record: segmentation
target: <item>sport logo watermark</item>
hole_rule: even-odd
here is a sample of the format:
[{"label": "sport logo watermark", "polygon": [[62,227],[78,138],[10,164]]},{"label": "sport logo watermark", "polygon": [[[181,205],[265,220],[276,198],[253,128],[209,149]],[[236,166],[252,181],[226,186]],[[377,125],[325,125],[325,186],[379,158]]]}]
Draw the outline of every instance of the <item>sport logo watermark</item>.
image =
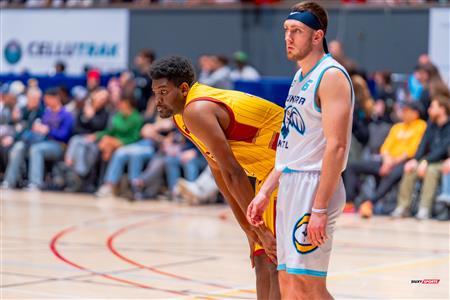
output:
[{"label": "sport logo watermark", "polygon": [[425,279],[421,280],[411,280],[411,284],[439,284],[440,280],[441,279]]}]

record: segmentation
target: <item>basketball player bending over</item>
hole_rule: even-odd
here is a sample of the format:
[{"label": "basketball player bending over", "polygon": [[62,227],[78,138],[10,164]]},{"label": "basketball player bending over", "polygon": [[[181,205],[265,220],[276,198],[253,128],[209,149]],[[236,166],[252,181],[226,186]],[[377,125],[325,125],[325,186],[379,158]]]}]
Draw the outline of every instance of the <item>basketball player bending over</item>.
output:
[{"label": "basketball player bending over", "polygon": [[255,193],[248,176],[254,178],[257,191],[274,166],[276,144],[279,134],[279,130],[283,117],[283,109],[268,101],[236,91],[223,90],[196,83],[194,70],[190,62],[185,58],[174,56],[156,61],[151,68],[152,87],[155,94],[158,112],[162,118],[172,117],[181,132],[199,148],[207,160],[220,190],[227,200],[237,220],[246,234],[250,244],[252,260],[256,271],[258,299],[279,299],[280,297],[276,264],[276,247],[274,235],[275,193],[269,197],[267,211],[264,215],[265,225],[259,228],[251,226],[246,219],[246,210]]}]

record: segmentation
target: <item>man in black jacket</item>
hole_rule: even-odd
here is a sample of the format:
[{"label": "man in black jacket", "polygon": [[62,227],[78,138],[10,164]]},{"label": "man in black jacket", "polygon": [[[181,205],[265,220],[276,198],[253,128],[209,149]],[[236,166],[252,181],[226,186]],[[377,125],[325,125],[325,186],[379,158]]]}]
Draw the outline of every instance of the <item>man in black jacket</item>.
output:
[{"label": "man in black jacket", "polygon": [[438,186],[442,161],[446,158],[447,153],[447,149],[450,144],[450,99],[445,96],[439,95],[434,97],[428,110],[429,118],[429,123],[414,158],[410,160],[405,164],[403,177],[400,184],[397,207],[391,216],[398,217],[406,216],[409,212],[409,208],[412,200],[411,195],[413,191],[415,183],[418,178],[423,180],[423,184],[421,192],[419,210],[416,216],[419,219],[426,219],[430,218],[433,199],[435,193]]}]

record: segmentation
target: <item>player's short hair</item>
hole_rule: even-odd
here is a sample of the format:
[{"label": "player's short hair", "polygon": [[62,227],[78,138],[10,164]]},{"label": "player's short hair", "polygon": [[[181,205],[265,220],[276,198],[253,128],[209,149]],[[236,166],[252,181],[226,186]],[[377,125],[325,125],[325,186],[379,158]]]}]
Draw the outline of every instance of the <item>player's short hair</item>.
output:
[{"label": "player's short hair", "polygon": [[325,34],[327,33],[328,20],[328,16],[326,10],[320,5],[315,2],[311,1],[303,1],[301,2],[296,4],[291,8],[291,12],[298,12],[307,11],[313,14],[318,19]]},{"label": "player's short hair", "polygon": [[150,75],[153,80],[161,79],[165,78],[172,82],[177,86],[178,86],[185,82],[190,86],[194,83],[195,79],[195,73],[194,68],[191,63],[187,58],[179,56],[172,56],[160,59],[159,59],[153,63],[150,71]]}]

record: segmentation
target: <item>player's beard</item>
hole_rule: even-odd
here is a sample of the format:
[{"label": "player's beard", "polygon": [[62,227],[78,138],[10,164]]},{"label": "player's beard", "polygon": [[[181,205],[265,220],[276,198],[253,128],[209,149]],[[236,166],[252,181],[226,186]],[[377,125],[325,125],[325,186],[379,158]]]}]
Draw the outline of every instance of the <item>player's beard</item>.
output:
[{"label": "player's beard", "polygon": [[310,37],[304,46],[305,47],[300,48],[297,53],[287,53],[288,59],[292,60],[293,61],[300,61],[306,58],[312,51],[313,50],[312,35]]},{"label": "player's beard", "polygon": [[173,116],[174,115],[173,110],[166,107],[161,107],[161,108],[158,112],[161,118],[169,118]]}]

